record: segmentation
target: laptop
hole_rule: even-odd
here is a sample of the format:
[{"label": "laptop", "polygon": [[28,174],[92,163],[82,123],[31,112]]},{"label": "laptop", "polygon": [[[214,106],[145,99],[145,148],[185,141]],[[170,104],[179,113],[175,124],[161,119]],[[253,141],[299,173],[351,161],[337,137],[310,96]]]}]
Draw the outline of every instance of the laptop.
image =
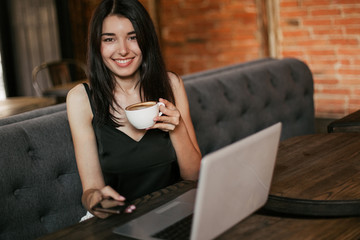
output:
[{"label": "laptop", "polygon": [[161,237],[158,233],[169,228],[182,219],[189,219],[193,222],[186,229],[189,233],[189,239],[194,240],[213,239],[263,206],[266,202],[268,197],[277,153],[282,123],[278,123],[207,155],[202,158],[198,185],[196,189],[191,189],[178,197],[155,209],[124,224],[114,228],[113,232],[120,235],[137,239],[178,239],[168,235]]}]

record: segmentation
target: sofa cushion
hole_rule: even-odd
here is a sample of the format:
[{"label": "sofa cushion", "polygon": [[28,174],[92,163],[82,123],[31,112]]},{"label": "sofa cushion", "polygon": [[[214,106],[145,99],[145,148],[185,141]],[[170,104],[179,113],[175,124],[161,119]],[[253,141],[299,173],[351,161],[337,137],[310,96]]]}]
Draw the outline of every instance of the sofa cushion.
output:
[{"label": "sofa cushion", "polygon": [[85,212],[81,203],[82,188],[76,165],[70,131],[66,116],[66,111],[51,114],[0,127],[0,180],[0,204],[2,208],[0,216],[0,239],[21,239],[25,238],[32,239],[76,223]]}]

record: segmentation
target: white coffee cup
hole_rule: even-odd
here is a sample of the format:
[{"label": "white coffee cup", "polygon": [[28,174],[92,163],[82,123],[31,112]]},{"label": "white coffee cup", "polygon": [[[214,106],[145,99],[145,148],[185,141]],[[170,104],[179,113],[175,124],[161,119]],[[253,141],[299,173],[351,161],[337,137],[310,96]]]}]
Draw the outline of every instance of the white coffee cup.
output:
[{"label": "white coffee cup", "polygon": [[145,129],[150,127],[154,125],[155,123],[153,119],[157,116],[161,116],[162,114],[159,110],[160,105],[164,105],[163,103],[159,102],[151,101],[147,101],[149,102],[142,102],[130,105],[125,108],[125,113],[129,122],[136,128],[139,129]]}]

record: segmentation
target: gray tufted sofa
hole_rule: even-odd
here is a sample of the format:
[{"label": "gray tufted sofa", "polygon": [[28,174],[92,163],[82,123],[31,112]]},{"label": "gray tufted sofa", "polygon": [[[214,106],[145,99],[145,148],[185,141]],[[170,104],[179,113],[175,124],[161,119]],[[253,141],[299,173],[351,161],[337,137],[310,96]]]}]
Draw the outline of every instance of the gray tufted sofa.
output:
[{"label": "gray tufted sofa", "polygon": [[[80,201],[82,192],[80,181],[76,166],[71,136],[67,120],[65,103],[6,118],[0,121],[0,239],[33,239],[73,224],[77,223],[85,213]],[[264,128],[280,120],[283,124],[282,140],[293,136],[314,133],[314,123],[313,82],[312,75],[308,67],[302,62],[295,59],[261,59],[245,63],[183,76],[189,99],[191,113],[201,150],[204,155]]]},{"label": "gray tufted sofa", "polygon": [[311,72],[305,63],[293,58],[279,60],[270,58],[257,60],[249,63],[222,68],[194,74],[194,78],[190,75],[184,77],[190,106],[191,114],[200,147],[203,155],[213,151],[280,121],[283,125],[281,141],[294,136],[309,134],[314,132],[313,78]]}]

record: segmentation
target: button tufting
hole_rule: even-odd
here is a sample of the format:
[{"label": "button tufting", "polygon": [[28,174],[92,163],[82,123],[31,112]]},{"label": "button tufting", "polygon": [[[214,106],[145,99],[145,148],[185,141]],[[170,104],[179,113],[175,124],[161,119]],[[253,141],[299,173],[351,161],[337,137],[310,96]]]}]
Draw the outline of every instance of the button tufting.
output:
[{"label": "button tufting", "polygon": [[219,125],[222,120],[222,115],[217,115],[216,120],[216,125]]},{"label": "button tufting", "polygon": [[273,77],[272,75],[270,78],[270,82],[272,86],[272,87],[277,88],[277,84],[274,78]]},{"label": "button tufting", "polygon": [[28,144],[27,149],[28,152],[33,151],[33,148],[29,145]]},{"label": "button tufting", "polygon": [[227,101],[231,103],[233,101],[228,92],[226,90],[223,94]]},{"label": "button tufting", "polygon": [[241,113],[240,116],[241,116],[247,113],[248,111],[248,107],[244,107],[241,109]]},{"label": "button tufting", "polygon": [[15,189],[13,192],[14,196],[19,196],[20,193],[20,189]]},{"label": "button tufting", "polygon": [[290,94],[292,93],[287,92],[285,96],[285,100],[287,101],[290,100],[292,95]]},{"label": "button tufting", "polygon": [[246,85],[246,87],[251,95],[255,95],[254,90],[252,88],[251,84],[248,82],[246,82],[247,87]]},{"label": "button tufting", "polygon": [[271,101],[270,99],[266,99],[264,105],[265,109],[266,108],[270,105]]},{"label": "button tufting", "polygon": [[27,152],[30,157],[33,157],[34,155],[34,149],[33,148],[29,146],[27,150]]}]

